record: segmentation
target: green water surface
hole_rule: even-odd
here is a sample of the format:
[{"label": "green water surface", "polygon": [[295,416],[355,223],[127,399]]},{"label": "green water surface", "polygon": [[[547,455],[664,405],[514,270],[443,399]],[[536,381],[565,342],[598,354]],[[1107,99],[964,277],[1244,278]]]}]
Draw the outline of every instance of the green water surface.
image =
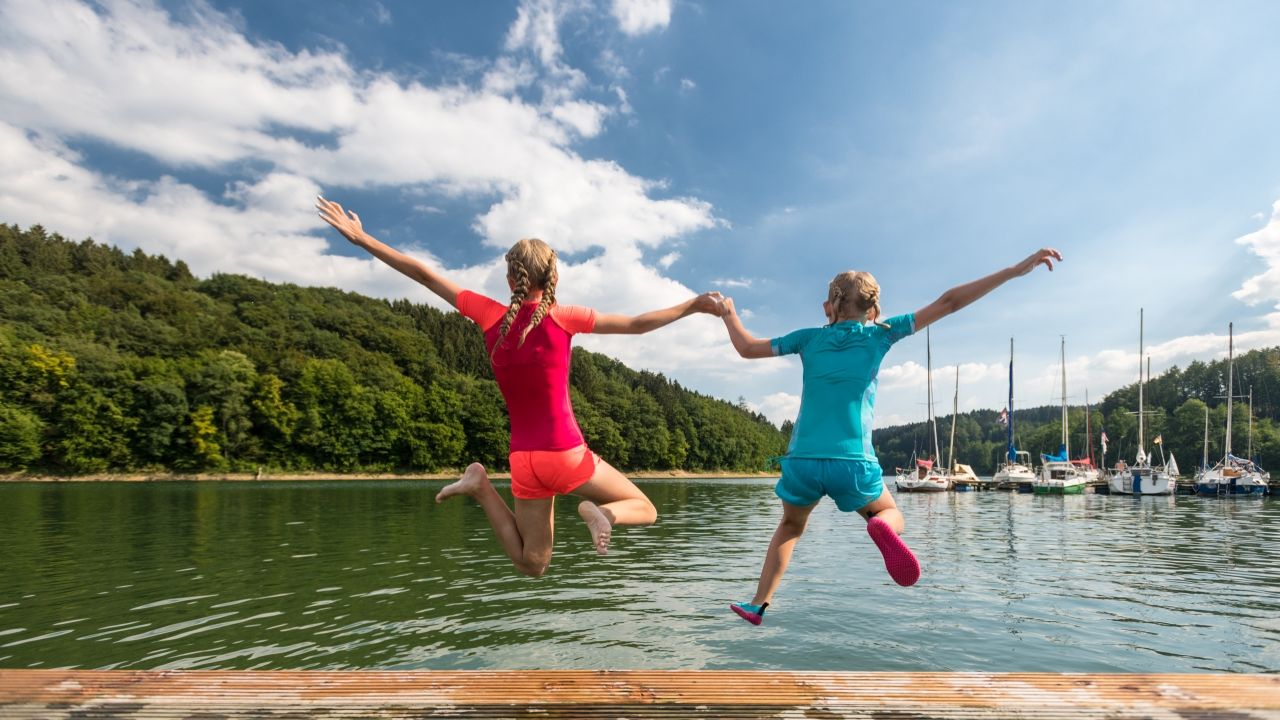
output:
[{"label": "green water surface", "polygon": [[860,519],[825,503],[816,511],[764,626],[752,627],[727,611],[728,602],[750,598],[767,542],[781,512],[768,481],[643,482],[661,515],[655,527],[618,529],[610,555],[598,557],[569,501],[557,506],[555,554],[549,574],[537,579],[517,576],[495,542],[482,511],[470,501],[433,502],[439,483],[408,482],[0,484],[0,667],[299,669],[613,668],[1149,672],[1280,671],[1280,502],[1270,499],[1059,497],[982,493],[900,496],[911,544],[922,559],[925,574],[917,586],[903,589],[891,583]]}]

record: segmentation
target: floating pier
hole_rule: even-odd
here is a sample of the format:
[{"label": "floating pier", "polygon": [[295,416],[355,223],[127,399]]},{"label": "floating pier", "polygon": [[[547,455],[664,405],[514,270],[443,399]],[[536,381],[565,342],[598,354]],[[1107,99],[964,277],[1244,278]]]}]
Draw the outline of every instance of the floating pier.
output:
[{"label": "floating pier", "polygon": [[925,672],[633,671],[136,671],[0,670],[0,719],[193,718],[527,718],[882,718],[886,719],[1057,718],[1219,718],[1237,720],[1280,717],[1280,675],[1214,674],[1092,674]]}]

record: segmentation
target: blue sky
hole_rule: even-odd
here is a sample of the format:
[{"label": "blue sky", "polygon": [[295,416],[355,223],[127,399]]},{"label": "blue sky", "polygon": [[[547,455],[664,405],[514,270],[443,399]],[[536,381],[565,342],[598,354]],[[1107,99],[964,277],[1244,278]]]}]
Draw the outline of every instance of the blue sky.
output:
[{"label": "blue sky", "polygon": [[[1017,337],[1020,406],[1056,403],[1058,337],[1066,335],[1071,401],[1096,397],[1136,378],[1138,308],[1144,306],[1154,371],[1225,354],[1226,322],[1235,320],[1239,348],[1280,345],[1280,91],[1279,4],[1264,2],[930,3],[617,1],[585,2],[99,2],[0,0],[0,219],[186,259],[200,274],[224,271],[436,303],[430,295],[347,246],[309,210],[318,191],[357,210],[375,235],[494,295],[503,292],[501,252],[520,236],[541,236],[563,254],[562,301],[635,313],[714,288],[733,295],[755,334],[770,336],[818,323],[827,280],[842,269],[869,269],[881,282],[886,313],[915,311],[947,289],[1053,245],[1067,257],[1057,271],[1021,279],[933,329],[935,368],[945,398],[960,364],[962,409],[1004,406],[1008,337]],[[642,338],[583,338],[583,344],[718,396],[745,399],[779,421],[795,413],[801,383],[794,359],[746,362],[735,357],[717,320],[695,318]],[[913,337],[886,358],[879,397],[880,425],[923,417],[924,341]]]}]

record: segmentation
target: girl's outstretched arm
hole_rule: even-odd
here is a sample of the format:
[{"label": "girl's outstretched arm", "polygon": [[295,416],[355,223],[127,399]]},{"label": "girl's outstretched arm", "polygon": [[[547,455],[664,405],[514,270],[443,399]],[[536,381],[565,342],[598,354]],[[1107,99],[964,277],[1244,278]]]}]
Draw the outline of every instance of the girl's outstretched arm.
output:
[{"label": "girl's outstretched arm", "polygon": [[915,330],[918,331],[942,318],[955,312],[977,300],[1009,280],[1029,273],[1042,263],[1052,272],[1054,260],[1061,261],[1063,256],[1056,249],[1046,248],[1034,253],[1015,265],[1005,268],[983,278],[950,289],[932,303],[915,313]]},{"label": "girl's outstretched arm", "polygon": [[423,263],[388,246],[364,232],[358,215],[352,211],[345,211],[338,203],[318,197],[316,206],[321,218],[330,224],[352,243],[362,248],[396,270],[423,285],[452,305],[457,306],[456,298],[461,288]]},{"label": "girl's outstretched arm", "polygon": [[717,315],[721,313],[721,297],[719,292],[705,293],[678,305],[633,316],[618,314],[597,314],[593,332],[597,334],[642,334],[664,326],[688,315],[699,312]]},{"label": "girl's outstretched arm", "polygon": [[732,298],[725,298],[722,302],[724,309],[722,316],[734,347],[742,358],[755,359],[775,356],[773,348],[769,339],[754,338],[743,326],[734,306]]}]

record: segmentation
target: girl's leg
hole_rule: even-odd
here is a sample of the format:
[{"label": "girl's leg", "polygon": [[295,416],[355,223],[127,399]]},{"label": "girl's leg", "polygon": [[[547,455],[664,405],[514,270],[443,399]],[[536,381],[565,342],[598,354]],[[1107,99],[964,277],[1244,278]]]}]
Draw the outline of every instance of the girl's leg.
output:
[{"label": "girl's leg", "polygon": [[887,570],[894,581],[903,586],[909,586],[918,581],[921,571],[919,562],[915,555],[900,537],[905,525],[904,519],[888,489],[885,488],[878,499],[857,510],[868,522],[867,531],[882,554]]},{"label": "girl's leg", "polygon": [[805,530],[809,516],[818,503],[805,506],[798,506],[782,501],[783,516],[771,540],[759,581],[757,590],[751,604],[757,606],[770,602],[790,562],[796,542]]},{"label": "girl's leg", "polygon": [[572,491],[576,495],[586,498],[578,507],[579,514],[587,524],[598,553],[606,554],[613,525],[650,525],[656,520],[656,508],[643,492],[621,473],[601,459],[589,480]]},{"label": "girl's leg", "polygon": [[889,490],[886,486],[878,498],[859,509],[858,513],[870,522],[872,517],[876,517],[886,522],[895,533],[900,535],[905,530],[905,520]]},{"label": "girl's leg", "polygon": [[553,536],[553,497],[528,500],[516,498],[514,513],[493,487],[482,464],[473,463],[465,471],[462,478],[441,490],[436,497],[437,503],[456,495],[468,495],[481,505],[505,552],[519,571],[534,578],[545,574],[550,561]]}]

